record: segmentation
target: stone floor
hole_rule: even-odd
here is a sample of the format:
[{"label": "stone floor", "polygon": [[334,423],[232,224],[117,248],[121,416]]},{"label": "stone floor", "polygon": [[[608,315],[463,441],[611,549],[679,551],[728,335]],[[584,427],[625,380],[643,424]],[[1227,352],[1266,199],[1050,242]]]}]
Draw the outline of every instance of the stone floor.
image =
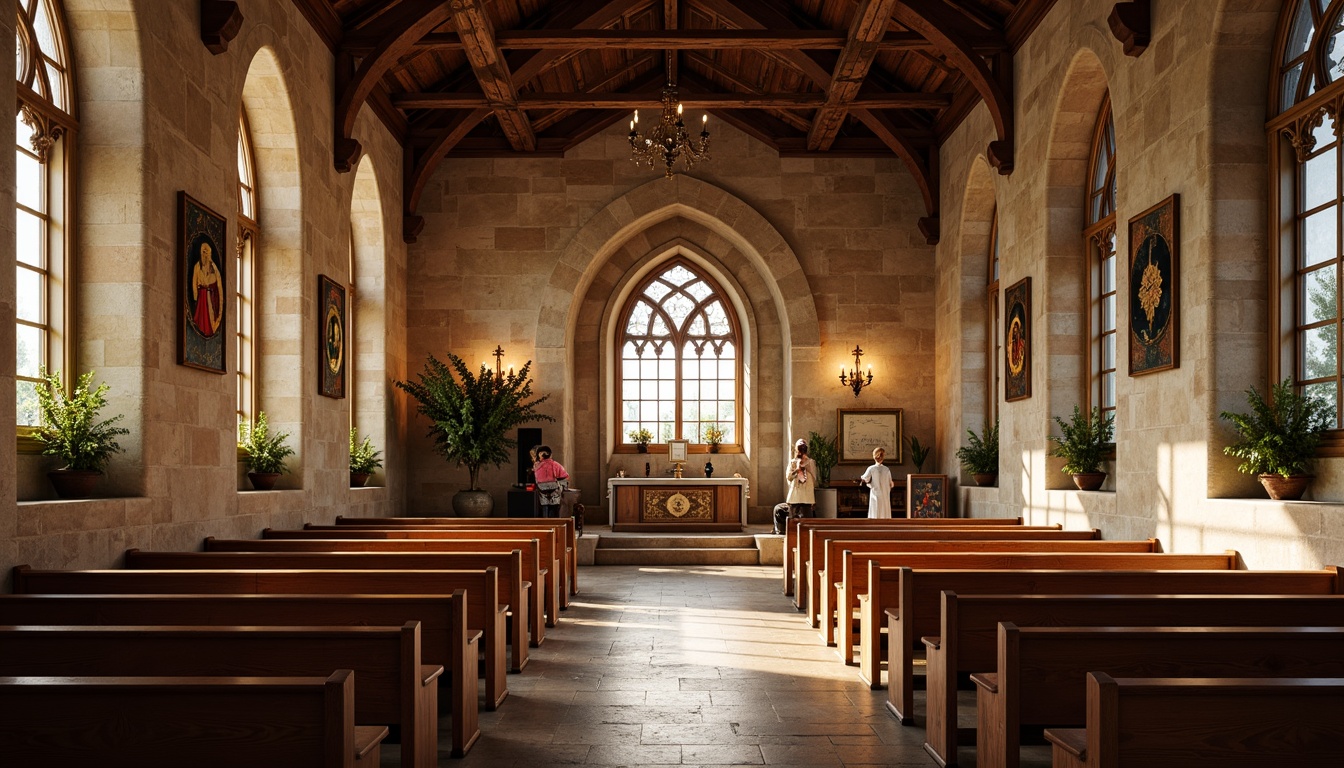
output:
[{"label": "stone floor", "polygon": [[[781,591],[778,566],[604,567],[583,568],[580,577],[581,591],[522,674],[509,676],[511,694],[499,711],[481,713],[482,738],[464,760],[441,759],[440,765],[467,768],[541,767],[550,765],[699,766],[780,764],[807,766],[936,765],[923,751],[924,728],[902,726],[884,709],[885,691],[869,691],[807,625]],[[1048,765],[1048,754],[1035,747],[1022,765]],[[398,766],[396,745],[384,750],[383,766]]]}]

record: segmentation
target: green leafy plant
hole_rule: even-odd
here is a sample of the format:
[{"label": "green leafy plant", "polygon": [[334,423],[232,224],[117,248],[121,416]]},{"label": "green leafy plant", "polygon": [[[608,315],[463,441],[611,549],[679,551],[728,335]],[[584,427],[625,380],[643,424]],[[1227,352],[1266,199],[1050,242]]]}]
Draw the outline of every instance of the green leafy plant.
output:
[{"label": "green leafy plant", "polygon": [[56,456],[67,463],[65,469],[101,471],[113,455],[122,451],[116,437],[129,434],[129,429],[114,426],[125,417],[122,413],[107,419],[100,419],[100,410],[107,405],[105,396],[110,386],[105,382],[90,390],[93,371],[80,375],[73,393],[67,396],[58,371],[48,373],[43,366],[38,374],[43,381],[35,388],[42,424],[32,435],[43,446],[42,455]]},{"label": "green leafy plant", "polygon": [[517,444],[506,435],[517,426],[534,421],[555,421],[552,417],[538,412],[536,408],[550,396],[533,399],[530,360],[517,372],[498,376],[484,364],[474,373],[459,356],[448,352],[448,365],[430,354],[417,381],[399,381],[395,384],[419,402],[417,410],[432,422],[428,433],[434,440],[436,450],[447,460],[466,467],[469,474],[469,490],[478,490],[479,472],[484,465],[501,466],[510,459],[510,450]]},{"label": "green leafy plant", "polygon": [[816,464],[818,476],[818,487],[829,487],[831,472],[838,462],[839,456],[836,437],[827,437],[813,430],[808,437],[808,453]]},{"label": "green leafy plant", "polygon": [[916,436],[910,436],[908,440],[911,458],[916,468],[917,473],[923,473],[923,465],[932,452],[934,446],[924,446]]},{"label": "green leafy plant", "polygon": [[705,442],[710,448],[712,452],[717,449],[726,435],[726,431],[717,424],[709,424],[703,429],[702,436]]},{"label": "green leafy plant", "polygon": [[1070,421],[1066,423],[1058,417],[1053,418],[1061,430],[1062,435],[1047,438],[1057,446],[1050,451],[1050,455],[1065,459],[1063,471],[1068,474],[1083,474],[1097,472],[1103,458],[1104,451],[1113,438],[1113,416],[1109,414],[1103,415],[1100,407],[1095,407],[1087,414],[1075,405]]},{"label": "green leafy plant", "polygon": [[260,411],[254,424],[240,423],[239,447],[245,452],[244,462],[249,472],[267,474],[289,472],[284,459],[295,454],[294,450],[285,443],[290,434],[282,432],[275,435],[270,434],[269,426],[265,412]]},{"label": "green leafy plant", "polygon": [[351,427],[349,437],[349,472],[357,474],[370,474],[383,465],[380,457],[381,451],[374,448],[370,438],[366,436],[363,440],[359,441],[357,428]]},{"label": "green leafy plant", "polygon": [[627,436],[632,443],[640,447],[641,450],[647,449],[654,436],[646,427],[628,431]]},{"label": "green leafy plant", "polygon": [[967,430],[968,444],[959,448],[955,455],[965,470],[972,474],[997,474],[999,470],[999,423],[997,419],[992,426],[985,426],[983,436],[977,434],[971,429]]},{"label": "green leafy plant", "polygon": [[1284,477],[1309,474],[1313,457],[1321,438],[1321,434],[1333,421],[1333,407],[1324,399],[1296,393],[1290,378],[1271,386],[1268,403],[1254,388],[1246,390],[1246,396],[1252,412],[1248,414],[1223,411],[1220,417],[1233,423],[1241,439],[1223,450],[1226,454],[1243,460],[1237,469],[1246,474],[1277,474]]}]

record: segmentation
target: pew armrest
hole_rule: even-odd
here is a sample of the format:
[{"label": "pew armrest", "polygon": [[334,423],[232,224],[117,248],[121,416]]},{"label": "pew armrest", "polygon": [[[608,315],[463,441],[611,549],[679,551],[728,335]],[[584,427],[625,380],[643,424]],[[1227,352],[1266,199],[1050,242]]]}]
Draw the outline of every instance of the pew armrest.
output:
[{"label": "pew armrest", "polygon": [[389,734],[389,728],[385,726],[355,726],[355,759],[360,760],[366,757],[374,750],[378,748],[381,743]]},{"label": "pew armrest", "polygon": [[896,608],[888,608],[884,611],[887,616],[889,620],[899,620],[899,610]]},{"label": "pew armrest", "polygon": [[941,637],[935,636],[925,636],[920,639],[928,651],[937,651],[941,646]]},{"label": "pew armrest", "polygon": [[999,690],[998,677],[998,673],[975,673],[970,676],[971,682],[980,688],[985,690],[990,693],[997,694]]},{"label": "pew armrest", "polygon": [[1052,728],[1045,730],[1044,734],[1047,741],[1063,750],[1080,763],[1085,763],[1087,756],[1087,732],[1085,728]]},{"label": "pew armrest", "polygon": [[422,686],[427,686],[432,684],[446,672],[442,665],[420,665],[420,671],[422,678]]},{"label": "pew armrest", "polygon": [[482,640],[484,634],[483,630],[477,629],[473,629],[467,628],[467,634],[466,641],[468,645],[479,645]]}]

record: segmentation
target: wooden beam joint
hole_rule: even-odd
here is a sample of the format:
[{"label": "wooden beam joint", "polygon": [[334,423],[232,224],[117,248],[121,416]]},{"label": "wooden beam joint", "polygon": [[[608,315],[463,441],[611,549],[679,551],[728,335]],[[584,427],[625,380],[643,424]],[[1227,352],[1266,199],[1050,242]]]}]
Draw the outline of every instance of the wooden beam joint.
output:
[{"label": "wooden beam joint", "polygon": [[917,224],[918,229],[925,238],[927,245],[938,245],[940,238],[940,218],[937,216],[928,216],[918,219]]},{"label": "wooden beam joint", "polygon": [[403,216],[403,241],[408,244],[412,244],[417,242],[418,237],[425,227],[425,221],[424,217],[417,215],[407,214]]},{"label": "wooden beam joint", "polygon": [[347,173],[352,171],[357,165],[362,153],[362,144],[353,138],[337,137],[335,142],[334,159],[334,168],[340,173]]},{"label": "wooden beam joint", "polygon": [[213,55],[225,54],[230,43],[239,33],[244,17],[236,2],[232,0],[200,0],[200,37],[205,46]]},{"label": "wooden beam joint", "polygon": [[1145,51],[1151,41],[1151,0],[1134,0],[1129,2],[1119,2],[1114,5],[1107,19],[1110,30],[1114,37],[1122,43],[1124,55],[1138,57]]},{"label": "wooden beam joint", "polygon": [[1010,175],[1014,168],[1014,150],[1013,143],[1008,140],[999,140],[988,143],[987,152],[987,159],[991,166],[997,170],[1000,175]]}]

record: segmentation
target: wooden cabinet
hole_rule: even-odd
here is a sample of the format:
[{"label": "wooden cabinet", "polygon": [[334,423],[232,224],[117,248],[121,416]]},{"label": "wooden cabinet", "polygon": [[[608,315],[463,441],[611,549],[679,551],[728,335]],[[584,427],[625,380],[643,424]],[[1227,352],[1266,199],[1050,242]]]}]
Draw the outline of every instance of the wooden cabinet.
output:
[{"label": "wooden cabinet", "polygon": [[[867,487],[855,484],[832,485],[837,489],[837,518],[857,518],[866,517],[868,511],[869,491]],[[904,477],[894,478],[895,484],[890,493],[891,505],[893,517],[906,517],[905,492],[906,482]]]}]

